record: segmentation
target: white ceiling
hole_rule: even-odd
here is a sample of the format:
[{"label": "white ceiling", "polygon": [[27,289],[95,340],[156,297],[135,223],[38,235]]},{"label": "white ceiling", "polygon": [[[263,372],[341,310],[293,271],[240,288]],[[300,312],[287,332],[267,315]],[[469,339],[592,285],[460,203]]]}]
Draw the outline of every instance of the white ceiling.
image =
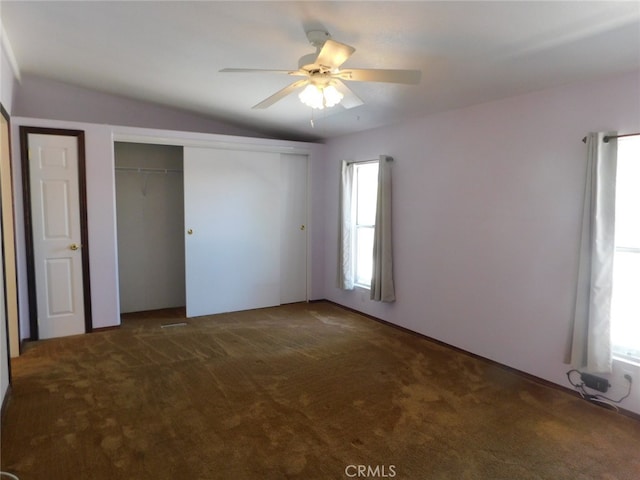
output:
[{"label": "white ceiling", "polygon": [[[568,1],[510,2],[350,1],[291,2],[199,1],[18,2],[1,0],[0,15],[22,75],[34,75],[128,97],[176,107],[236,123],[280,137],[309,140],[327,138],[437,112],[480,103],[581,80],[640,70],[640,1],[609,2]],[[364,68],[422,69],[422,82],[416,86],[352,82],[348,84],[366,103],[350,110],[337,107],[314,113],[315,128],[311,126],[312,111],[292,95],[265,110],[251,110],[252,106],[297,79],[286,75],[218,73],[224,67],[295,69],[300,56],[314,51],[304,35],[308,29],[326,29],[335,40],[354,46],[356,51],[343,67]]]}]

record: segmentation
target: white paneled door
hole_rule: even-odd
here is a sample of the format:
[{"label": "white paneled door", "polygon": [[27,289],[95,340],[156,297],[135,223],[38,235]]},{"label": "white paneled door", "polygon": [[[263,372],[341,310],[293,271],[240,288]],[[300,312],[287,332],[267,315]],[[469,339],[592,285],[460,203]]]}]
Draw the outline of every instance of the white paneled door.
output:
[{"label": "white paneled door", "polygon": [[83,277],[79,174],[79,141],[77,136],[28,133],[29,185],[31,209],[33,249],[33,260],[37,309],[37,320],[38,338],[43,339],[85,333],[85,319]]},{"label": "white paneled door", "polygon": [[280,279],[281,221],[281,185],[280,154],[260,152],[188,147],[184,149],[185,233],[186,300],[188,317],[279,305],[281,293]]}]

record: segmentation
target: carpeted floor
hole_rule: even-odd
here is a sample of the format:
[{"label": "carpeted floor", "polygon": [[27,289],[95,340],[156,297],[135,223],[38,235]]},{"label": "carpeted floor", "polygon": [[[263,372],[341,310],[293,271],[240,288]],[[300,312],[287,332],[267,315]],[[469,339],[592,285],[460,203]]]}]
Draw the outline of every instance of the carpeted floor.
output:
[{"label": "carpeted floor", "polygon": [[[67,480],[146,479],[197,480],[394,478],[400,480],[521,480],[525,479],[572,480],[636,480],[640,478],[640,423],[591,404],[559,390],[540,385],[497,366],[321,301],[185,320],[179,310],[124,316],[122,328],[101,333],[32,343],[13,365],[13,390],[2,422],[1,469],[18,475],[21,480]],[[162,324],[185,321],[187,325],[161,328]]]}]

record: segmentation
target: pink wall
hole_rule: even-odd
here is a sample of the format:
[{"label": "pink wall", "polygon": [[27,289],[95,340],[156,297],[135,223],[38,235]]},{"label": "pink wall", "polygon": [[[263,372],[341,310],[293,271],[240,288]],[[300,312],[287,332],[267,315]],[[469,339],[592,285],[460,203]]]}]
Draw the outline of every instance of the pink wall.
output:
[{"label": "pink wall", "polygon": [[37,77],[24,76],[16,93],[14,115],[25,117],[40,118],[91,123],[186,131],[269,138],[267,134],[222,120],[217,120],[172,108],[125,98]]},{"label": "pink wall", "polygon": [[7,112],[11,114],[13,109],[13,99],[17,81],[15,76],[5,48],[4,42],[2,42],[0,46],[0,101]]},{"label": "pink wall", "polygon": [[[329,299],[561,385],[567,386],[563,358],[569,332],[576,277],[578,244],[586,151],[581,139],[587,132],[597,130],[640,131],[640,76],[637,72],[593,82],[566,86],[421,118],[411,122],[333,139],[328,142],[324,192],[326,219],[326,295]],[[388,305],[368,301],[368,292],[335,289],[339,163],[341,159],[357,160],[375,158],[381,153],[395,157],[393,176],[396,304]],[[635,392],[622,407],[640,413],[640,368],[624,366],[635,371]],[[613,397],[627,389],[618,362],[611,378]]]}]

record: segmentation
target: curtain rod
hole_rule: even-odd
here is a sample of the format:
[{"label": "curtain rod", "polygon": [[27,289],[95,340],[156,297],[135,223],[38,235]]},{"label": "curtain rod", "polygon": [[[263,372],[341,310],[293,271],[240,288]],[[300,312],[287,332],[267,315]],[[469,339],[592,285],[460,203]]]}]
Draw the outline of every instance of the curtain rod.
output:
[{"label": "curtain rod", "polygon": [[[618,138],[628,137],[633,136],[639,136],[640,132],[636,133],[624,134],[619,135],[615,135],[607,136],[603,137],[603,141],[604,143],[608,143],[611,139]],[[583,143],[586,143],[587,137],[584,137],[582,140]]]},{"label": "curtain rod", "polygon": [[[346,161],[347,165],[354,164],[361,164],[374,163],[378,163],[380,159],[371,159],[369,160],[360,160]],[[393,157],[385,156],[386,157],[386,161],[394,161]]]},{"label": "curtain rod", "polygon": [[380,161],[377,159],[373,159],[371,160],[362,160],[346,161],[347,165],[356,164],[362,164],[377,163]]}]

